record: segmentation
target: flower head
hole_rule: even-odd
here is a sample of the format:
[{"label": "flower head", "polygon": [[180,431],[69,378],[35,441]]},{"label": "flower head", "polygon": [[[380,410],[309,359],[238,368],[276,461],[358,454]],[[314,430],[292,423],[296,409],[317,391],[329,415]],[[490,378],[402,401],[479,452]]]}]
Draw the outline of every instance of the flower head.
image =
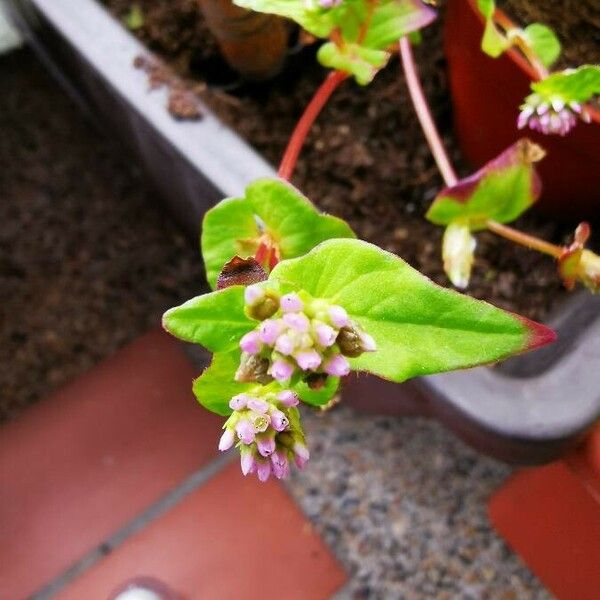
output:
[{"label": "flower head", "polygon": [[234,411],[224,424],[224,431],[219,442],[219,450],[226,451],[235,445],[240,451],[240,465],[243,474],[255,473],[260,481],[265,481],[272,475],[279,479],[289,476],[289,468],[292,460],[301,468],[307,463],[309,455],[300,421],[299,413],[296,407],[299,402],[298,396],[289,390],[284,390],[278,393],[271,392],[259,397],[246,394],[240,394],[232,398],[229,405]]},{"label": "flower head", "polygon": [[[265,365],[268,376],[284,384],[297,374],[304,378],[316,374],[343,376],[349,374],[350,366],[345,357],[357,357],[363,353],[376,351],[375,339],[352,322],[344,308],[323,299],[314,299],[304,292],[286,294],[280,297],[273,290],[256,292],[251,285],[245,292],[246,310],[261,322],[256,329],[244,335],[239,344],[243,352],[241,365],[235,378],[239,381],[250,381],[253,371],[263,376]],[[257,316],[256,307],[267,300],[269,307],[269,316],[262,319]],[[273,302],[277,303],[277,310],[272,310]]]},{"label": "flower head", "polygon": [[590,116],[580,103],[565,101],[559,94],[548,97],[535,93],[528,96],[521,108],[517,123],[518,128],[522,129],[527,126],[531,129],[548,135],[553,134],[564,136],[576,125],[579,119],[585,122],[590,122]]}]

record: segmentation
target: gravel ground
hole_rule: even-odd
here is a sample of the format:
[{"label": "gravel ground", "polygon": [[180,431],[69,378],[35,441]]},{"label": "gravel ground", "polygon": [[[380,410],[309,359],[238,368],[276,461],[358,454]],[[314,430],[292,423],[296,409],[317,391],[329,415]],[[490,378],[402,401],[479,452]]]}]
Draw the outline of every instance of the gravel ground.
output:
[{"label": "gravel ground", "polygon": [[[81,119],[75,107],[57,89],[27,51],[0,59],[0,77],[4,91],[0,98],[0,277],[3,301],[0,310],[0,413],[3,419],[14,417],[27,405],[82,372],[149,327],[155,326],[164,308],[196,293],[202,284],[199,257],[151,199],[139,175],[109,140],[103,139]],[[341,407],[327,414],[306,414],[305,423],[311,439],[313,458],[310,468],[292,478],[288,487],[353,577],[339,598],[548,598],[537,581],[491,530],[485,512],[485,499],[507,476],[511,469],[474,453],[442,428],[424,420],[359,416]]]},{"label": "gravel ground", "polygon": [[339,600],[420,599],[545,599],[551,597],[529,571],[492,530],[486,512],[486,500],[511,472],[508,466],[477,454],[436,423],[420,418],[393,418],[358,415],[348,408],[338,408],[328,413],[304,414],[304,426],[308,432],[311,451],[311,465],[301,473],[295,472],[288,486],[318,530],[351,574],[351,583],[335,598]]}]

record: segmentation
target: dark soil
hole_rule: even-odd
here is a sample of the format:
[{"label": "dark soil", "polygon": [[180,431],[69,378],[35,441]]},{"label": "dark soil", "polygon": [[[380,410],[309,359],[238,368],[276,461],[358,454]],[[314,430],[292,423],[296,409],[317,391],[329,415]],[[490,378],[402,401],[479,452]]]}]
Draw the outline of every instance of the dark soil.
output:
[{"label": "dark soil", "polygon": [[[449,284],[442,270],[440,254],[441,229],[426,222],[422,216],[442,183],[416,119],[400,74],[396,59],[366,89],[348,81],[336,92],[310,133],[293,180],[322,209],[347,219],[360,236],[398,254],[439,283]],[[284,74],[268,84],[240,87],[233,94],[209,88],[218,60],[215,42],[204,24],[195,0],[175,0],[166,5],[148,0],[138,2],[145,16],[144,26],[135,33],[181,74],[195,83],[196,89],[213,109],[274,164],[279,160],[298,117],[326,73],[316,62],[311,48],[291,57]],[[537,319],[542,319],[563,295],[552,260],[499,239],[488,233],[478,235],[479,244],[470,294]],[[447,144],[459,166],[460,157],[452,137],[450,108],[440,36],[440,25],[436,24],[425,31],[425,42],[417,50],[420,68],[427,94]],[[516,223],[525,230],[557,242],[564,240],[571,230],[547,221],[532,212]],[[122,17],[130,10],[131,0],[104,0],[117,16]]]},{"label": "dark soil", "polygon": [[549,26],[558,36],[563,48],[563,54],[557,66],[568,67],[574,67],[581,64],[600,63],[600,2],[596,0],[501,0],[497,3],[511,18],[522,26],[535,22],[542,23]]},{"label": "dark soil", "polygon": [[199,292],[202,284],[201,265],[197,253],[144,189],[143,179],[121,155],[120,150],[85,123],[74,106],[29,52],[21,51],[0,59],[0,79],[3,89],[0,100],[0,296],[0,422],[14,416],[27,405],[86,370],[120,346],[150,328],[158,326],[163,310]]}]

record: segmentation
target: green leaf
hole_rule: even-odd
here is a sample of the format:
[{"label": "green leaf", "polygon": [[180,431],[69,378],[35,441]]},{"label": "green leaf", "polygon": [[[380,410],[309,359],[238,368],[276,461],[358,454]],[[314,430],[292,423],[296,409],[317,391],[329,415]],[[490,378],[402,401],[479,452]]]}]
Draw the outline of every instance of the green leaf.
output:
[{"label": "green leaf", "polygon": [[314,406],[324,406],[331,400],[338,391],[340,380],[338,377],[329,376],[326,381],[323,387],[319,389],[311,389],[305,382],[301,381],[291,388],[297,394],[304,403]]},{"label": "green leaf", "polygon": [[207,212],[204,218],[201,246],[208,280],[213,288],[224,264],[236,255],[246,257],[254,255],[261,236],[265,235],[277,245],[281,259],[293,258],[302,255],[324,240],[337,237],[354,237],[354,233],[343,220],[319,212],[310,201],[289,183],[278,179],[259,179],[248,185],[244,198],[228,198]]},{"label": "green leaf", "polygon": [[495,0],[477,0],[477,4],[478,8],[483,16],[487,19],[492,18],[495,10]]},{"label": "green leaf", "polygon": [[239,349],[231,352],[220,352],[214,354],[210,365],[193,383],[193,391],[200,404],[209,410],[223,416],[228,416],[232,411],[229,407],[229,402],[232,397],[241,393],[249,393],[261,387],[253,383],[242,383],[234,381],[234,375],[239,365],[241,353]]},{"label": "green leaf", "polygon": [[524,138],[515,143],[496,158],[488,163],[476,173],[441,191],[435,199],[426,215],[427,219],[438,225],[447,225],[458,221],[468,225],[473,230],[484,229],[489,219],[504,223],[514,220],[532,205],[538,198],[541,192],[541,182],[532,164],[544,157],[544,151],[537,145]]},{"label": "green leaf", "polygon": [[315,1],[313,8],[312,4],[303,0],[234,0],[235,5],[255,11],[277,15],[288,18],[296,22],[304,29],[315,36],[323,38],[327,37],[335,27],[339,18],[339,13],[347,9],[343,6],[330,10],[319,9]]},{"label": "green leaf", "polygon": [[261,12],[265,12],[290,18],[316,37],[327,38],[335,31],[338,37],[335,45],[326,44],[320,51],[318,57],[322,65],[351,73],[361,85],[369,83],[377,72],[386,64],[390,56],[386,50],[402,37],[427,25],[436,18],[436,12],[420,0],[380,0],[376,2],[369,0],[345,0],[336,7],[329,9],[320,6],[318,0],[234,0],[237,5]]},{"label": "green leaf", "polygon": [[533,23],[526,27],[520,34],[525,40],[545,66],[549,67],[560,57],[561,47],[559,40],[551,29],[543,24]]},{"label": "green leaf", "polygon": [[398,382],[414,377],[492,362],[543,344],[553,339],[553,331],[490,305],[436,285],[396,256],[365,242],[354,240],[332,240],[323,243],[305,256],[278,264],[270,278],[286,281],[305,290],[315,297],[328,299],[344,307],[355,322],[375,339],[378,350],[351,360],[352,367]]},{"label": "green leaf", "polygon": [[540,81],[532,83],[531,88],[545,100],[551,100],[557,97],[561,98],[565,103],[572,102],[584,103],[589,101],[594,96],[600,94],[600,66],[592,65],[584,65],[576,69],[569,69],[554,73],[548,77]]},{"label": "green leaf", "polygon": [[257,323],[247,317],[244,311],[244,286],[233,286],[228,288],[196,297],[175,308],[168,310],[163,316],[163,327],[171,334],[185,341],[200,344],[212,352],[218,352],[232,350],[236,348],[242,336],[254,328]]},{"label": "green leaf", "polygon": [[482,38],[481,47],[483,51],[491,57],[496,58],[502,54],[511,44],[510,40],[499,30],[494,21],[493,17],[495,10],[495,4],[494,0],[477,0],[477,5],[481,13],[485,19],[484,33]]},{"label": "green leaf", "polygon": [[347,43],[340,47],[331,41],[321,46],[316,57],[323,66],[343,71],[352,74],[360,85],[366,85],[371,82],[379,70],[386,65],[390,55],[385,51],[368,48],[352,43]]},{"label": "green leaf", "polygon": [[370,48],[383,50],[396,43],[407,34],[414,32],[431,23],[437,17],[434,10],[419,0],[391,0],[378,3],[373,13],[363,44]]}]

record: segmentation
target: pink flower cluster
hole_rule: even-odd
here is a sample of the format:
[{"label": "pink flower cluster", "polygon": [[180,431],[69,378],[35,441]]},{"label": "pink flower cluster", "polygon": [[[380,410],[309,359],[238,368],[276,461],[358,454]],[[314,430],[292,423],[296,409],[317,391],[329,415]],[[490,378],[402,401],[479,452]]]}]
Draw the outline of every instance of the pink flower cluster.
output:
[{"label": "pink flower cluster", "polygon": [[297,408],[300,399],[292,392],[286,389],[276,394],[272,393],[262,397],[257,397],[246,394],[240,394],[233,397],[229,404],[233,412],[224,425],[224,431],[219,442],[219,450],[224,451],[235,445],[239,448],[241,455],[241,469],[243,474],[255,473],[261,482],[268,480],[271,474],[280,479],[288,477],[292,459],[299,468],[303,468],[309,458],[309,452],[306,446]]},{"label": "pink flower cluster", "polygon": [[[246,288],[245,299],[246,305],[250,312],[267,300],[273,307],[271,314],[254,330],[244,335],[240,342],[242,353],[242,366],[249,358],[268,362],[267,373],[274,379],[285,384],[297,373],[320,373],[333,376],[346,376],[350,370],[350,365],[346,357],[355,357],[362,353],[376,351],[376,344],[372,337],[353,324],[344,308],[321,299],[312,299],[306,294],[289,293],[277,298],[274,304],[272,295],[266,297],[264,289],[259,286],[250,286]],[[241,381],[244,375],[238,370],[237,378]],[[264,315],[264,311],[258,310],[260,314]]]},{"label": "pink flower cluster", "polygon": [[590,116],[578,102],[566,102],[558,97],[546,101],[537,94],[530,94],[522,106],[517,123],[518,128],[522,129],[527,126],[531,129],[547,135],[554,134],[565,136],[577,123],[578,118],[585,122],[590,122]]}]

